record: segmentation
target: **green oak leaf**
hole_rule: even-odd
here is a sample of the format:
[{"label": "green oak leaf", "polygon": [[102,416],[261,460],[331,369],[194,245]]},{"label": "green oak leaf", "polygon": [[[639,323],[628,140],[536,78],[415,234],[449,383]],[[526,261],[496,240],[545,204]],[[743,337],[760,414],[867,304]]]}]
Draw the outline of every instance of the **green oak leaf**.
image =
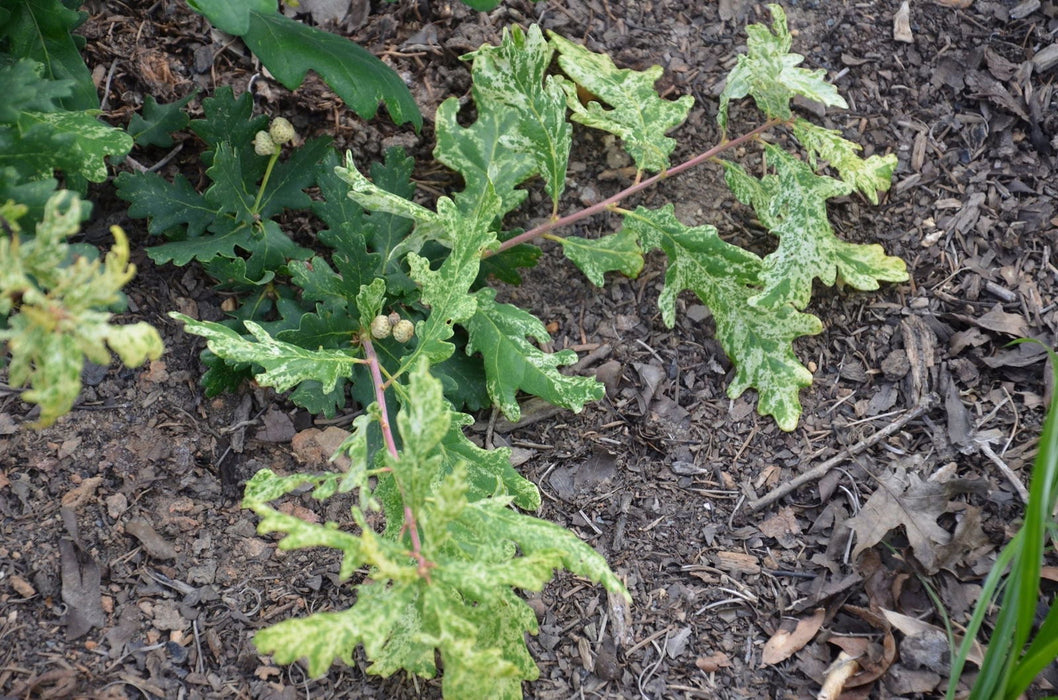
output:
[{"label": "green oak leaf", "polygon": [[380,101],[385,104],[393,121],[398,124],[411,121],[417,130],[421,128],[422,117],[409,91],[396,72],[366,50],[345,38],[298,22],[279,13],[275,0],[189,0],[190,6],[223,31],[240,37],[278,81],[292,91],[301,85],[308,70],[314,70],[361,118],[370,119],[375,115]]},{"label": "green oak leaf", "polygon": [[594,378],[562,375],[557,367],[574,363],[577,359],[575,351],[569,350],[548,354],[531,343],[527,336],[542,342],[551,340],[542,322],[514,305],[495,303],[495,290],[486,287],[475,293],[476,307],[474,315],[465,323],[469,336],[466,348],[467,353],[478,352],[483,356],[489,395],[509,420],[516,421],[521,416],[516,394],[520,389],[554,404],[579,412],[585,403],[601,399],[604,393],[603,388]]},{"label": "green oak leaf", "polygon": [[865,195],[872,204],[878,205],[878,192],[887,191],[891,184],[893,173],[898,163],[897,154],[873,155],[866,159],[859,157],[862,146],[844,138],[839,131],[827,129],[797,117],[790,125],[795,137],[806,149],[812,168],[817,168],[820,158],[830,164],[840,175],[842,180]]},{"label": "green oak leaf", "polygon": [[669,168],[669,157],[677,143],[665,133],[685,122],[694,99],[687,94],[674,101],[662,99],[653,87],[664,71],[660,66],[653,66],[644,71],[617,68],[608,55],[595,53],[550,31],[549,40],[559,53],[558,64],[569,78],[599,99],[581,105],[574,86],[564,81],[568,105],[573,112],[574,121],[618,135],[640,170],[661,171]]},{"label": "green oak leaf", "polygon": [[69,80],[44,80],[44,64],[27,58],[22,58],[9,64],[0,66],[0,89],[5,98],[0,105],[0,124],[11,124],[16,123],[21,112],[52,112],[60,110],[59,100],[71,94],[73,82]]},{"label": "green oak leaf", "polygon": [[727,394],[735,399],[751,386],[759,392],[758,410],[761,415],[772,415],[784,431],[795,429],[802,409],[798,397],[799,389],[811,384],[812,374],[798,361],[791,343],[800,336],[817,334],[823,329],[819,319],[812,315],[800,313],[790,305],[769,308],[750,305],[750,298],[756,294],[763,262],[756,255],[720,240],[713,226],[686,227],[675,217],[670,203],[657,211],[641,207],[625,215],[624,225],[638,237],[645,250],[660,248],[669,259],[664,288],[659,300],[663,321],[671,327],[675,320],[675,300],[681,290],[690,289],[710,308],[715,318],[717,338],[735,366],[736,372]]},{"label": "green oak leaf", "polygon": [[183,109],[198,92],[194,91],[181,100],[166,104],[159,104],[151,94],[146,95],[141,114],[135,112],[130,119],[128,131],[137,145],[151,145],[167,148],[173,145],[172,133],[185,128],[190,120]]},{"label": "green oak leaf", "polygon": [[68,92],[59,98],[63,109],[71,111],[98,110],[100,102],[91,74],[80,54],[78,40],[84,40],[71,33],[87,18],[87,13],[81,13],[58,0],[6,0],[0,8],[6,15],[0,23],[0,43],[6,43],[6,53],[14,57],[32,59],[43,66],[42,90],[47,91],[53,89],[45,86],[45,82],[62,81]]},{"label": "green oak leaf", "polygon": [[739,165],[724,161],[725,174],[729,187],[739,200],[753,207],[762,224],[780,238],[779,247],[765,258],[760,280],[764,290],[749,300],[753,305],[762,308],[776,308],[789,303],[800,309],[805,307],[811,298],[812,280],[817,278],[828,286],[833,285],[839,275],[844,282],[857,289],[876,290],[880,281],[903,281],[907,279],[906,266],[901,259],[887,256],[879,244],[865,245],[845,242],[835,236],[828,217],[827,199],[848,194],[853,188],[846,182],[818,175],[805,163],[778,146],[765,145],[766,160],[775,172],[760,179],[752,177]]},{"label": "green oak leaf", "polygon": [[473,59],[472,79],[475,102],[480,112],[507,109],[517,115],[512,128],[499,135],[499,144],[507,149],[530,155],[535,169],[544,177],[546,189],[556,209],[564,188],[571,144],[572,128],[566,117],[566,96],[558,80],[545,74],[552,60],[553,50],[545,39],[538,25],[532,25],[527,32],[516,25],[505,29],[499,46],[486,45],[462,58]]},{"label": "green oak leaf", "polygon": [[623,228],[617,233],[607,235],[597,239],[590,239],[574,236],[554,239],[561,244],[565,256],[575,263],[594,285],[602,288],[605,283],[605,272],[618,271],[627,277],[636,278],[644,265],[643,252],[635,235],[629,230]]},{"label": "green oak leaf", "polygon": [[148,231],[152,234],[181,239],[199,237],[216,220],[217,211],[190,183],[183,175],[177,175],[171,184],[155,172],[135,173],[121,172],[116,179],[117,195],[130,203],[128,214],[135,218],[148,218]]},{"label": "green oak leaf", "polygon": [[212,235],[205,235],[197,238],[171,242],[149,248],[147,253],[157,263],[171,262],[179,266],[185,265],[193,259],[206,263],[218,258],[233,258],[237,256],[236,248],[252,253],[246,266],[260,272],[281,266],[289,259],[304,259],[311,255],[312,251],[297,245],[273,220],[263,221],[258,227],[245,223],[237,223],[229,219],[220,219],[210,229]]},{"label": "green oak leaf", "polygon": [[210,148],[202,154],[202,160],[206,167],[211,167],[216,147],[222,144],[227,144],[238,152],[241,161],[247,168],[246,179],[258,182],[268,159],[256,156],[253,143],[255,133],[268,128],[268,116],[254,114],[253,95],[248,91],[235,98],[231,86],[222,86],[210,97],[203,100],[204,119],[191,120],[190,127]]},{"label": "green oak leaf", "polygon": [[759,108],[767,117],[784,121],[791,119],[790,101],[796,94],[825,105],[847,109],[848,105],[838,92],[836,87],[828,82],[823,69],[811,70],[798,67],[804,60],[803,56],[789,52],[792,44],[784,10],[778,4],[768,4],[773,20],[771,31],[763,24],[749,25],[746,29],[748,36],[748,53],[739,55],[737,64],[729,73],[720,100],[716,122],[726,131],[729,102],[751,95]]},{"label": "green oak leaf", "polygon": [[303,381],[312,380],[319,381],[325,394],[333,391],[339,379],[350,375],[353,367],[362,361],[349,350],[327,349],[312,351],[299,346],[274,339],[259,325],[251,321],[245,321],[246,328],[254,338],[249,340],[233,330],[218,323],[198,321],[182,314],[170,312],[171,317],[184,322],[186,331],[206,338],[209,350],[231,363],[250,363],[263,367],[265,371],[254,375],[256,380],[261,385],[274,387],[278,391],[285,391]]},{"label": "green oak leaf", "polygon": [[308,209],[313,201],[303,190],[315,183],[319,164],[325,155],[333,152],[330,137],[309,139],[291,151],[288,158],[277,161],[262,194],[257,213],[262,218],[272,217],[287,209],[292,210]]},{"label": "green oak leaf", "polygon": [[417,131],[422,127],[422,116],[407,86],[395,71],[369,52],[347,38],[318,29],[286,17],[274,10],[270,13],[251,11],[249,30],[241,36],[246,44],[281,84],[292,90],[301,85],[308,70],[313,70],[362,119],[372,119],[376,114],[380,103],[384,103],[391,118],[397,125],[411,122]]},{"label": "green oak leaf", "polygon": [[[521,204],[529,193],[517,187],[537,170],[533,157],[523,151],[506,148],[501,142],[503,135],[514,130],[518,115],[508,110],[485,110],[469,127],[463,127],[458,123],[459,101],[455,98],[448,98],[438,108],[435,118],[437,144],[434,150],[434,158],[463,176],[465,188],[452,196],[458,207],[468,216],[490,219],[503,216]],[[493,194],[498,200],[494,208],[482,209],[483,205],[491,200]]]},{"label": "green oak leaf", "polygon": [[[473,357],[457,352],[442,362],[432,366],[432,373],[442,381],[445,395],[456,408],[471,411],[478,411],[491,406],[491,401],[484,380],[484,368],[480,357]],[[465,345],[465,341],[459,344]]]}]

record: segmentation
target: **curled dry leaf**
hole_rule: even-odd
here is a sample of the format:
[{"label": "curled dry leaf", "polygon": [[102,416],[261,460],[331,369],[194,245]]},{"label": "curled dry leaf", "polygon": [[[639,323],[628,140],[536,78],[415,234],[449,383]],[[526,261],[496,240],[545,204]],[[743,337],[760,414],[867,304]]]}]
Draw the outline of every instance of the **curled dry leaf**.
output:
[{"label": "curled dry leaf", "polygon": [[729,656],[722,652],[718,652],[708,656],[698,658],[695,663],[697,668],[707,673],[711,673],[723,668],[727,668],[731,666],[731,661]]},{"label": "curled dry leaf", "polygon": [[762,665],[772,665],[787,659],[802,648],[814,637],[822,625],[826,611],[822,608],[817,608],[810,617],[804,618],[797,622],[796,627],[792,630],[781,628],[768,640],[764,647],[762,655]]}]

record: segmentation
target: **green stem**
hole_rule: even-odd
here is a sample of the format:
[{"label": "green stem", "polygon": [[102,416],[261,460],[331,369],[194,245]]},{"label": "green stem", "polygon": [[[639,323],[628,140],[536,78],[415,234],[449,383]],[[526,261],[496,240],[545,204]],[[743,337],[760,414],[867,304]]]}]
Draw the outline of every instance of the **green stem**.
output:
[{"label": "green stem", "polygon": [[580,220],[609,210],[620,201],[665,179],[714,158],[721,153],[755,139],[762,133],[785,122],[777,119],[771,119],[751,131],[730,141],[725,141],[694,157],[687,161],[639,182],[596,204],[561,218],[554,216],[547,222],[505,241],[493,251],[486,251],[482,257],[488,257],[502,252],[512,247],[529,241],[555,229],[567,226]]},{"label": "green stem", "polygon": [[277,146],[276,152],[270,156],[253,207],[253,213],[259,212],[262,199],[273,169],[275,164],[279,158],[280,152]]}]

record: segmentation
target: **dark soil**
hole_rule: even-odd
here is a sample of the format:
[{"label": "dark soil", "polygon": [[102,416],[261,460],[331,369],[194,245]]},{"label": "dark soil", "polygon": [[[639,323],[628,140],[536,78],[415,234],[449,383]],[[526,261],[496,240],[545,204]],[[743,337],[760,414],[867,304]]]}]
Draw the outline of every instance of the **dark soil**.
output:
[{"label": "dark soil", "polygon": [[[880,243],[907,262],[913,281],[868,293],[820,287],[809,310],[825,321],[824,333],[798,342],[798,353],[815,372],[800,427],[788,434],[756,414],[754,396],[725,397],[730,368],[696,299],[685,295],[675,329],[664,328],[656,305],[663,267],[655,258],[637,280],[617,279],[597,290],[551,248],[523,286],[502,292],[553,326],[554,348],[576,347],[608,384],[608,398],[578,414],[525,411],[536,420],[495,429],[492,441],[521,448],[522,470],[545,494],[540,516],[574,530],[607,557],[635,598],[627,618],[599,587],[562,574],[534,600],[542,632],[530,641],[542,678],[524,686],[528,698],[814,698],[839,646],[861,639],[863,683],[842,697],[938,697],[947,680],[945,649],[888,628],[880,608],[943,625],[923,586],[930,583],[956,624],[966,623],[980,583],[1021,516],[1020,498],[996,459],[1026,485],[1049,391],[1043,355],[1003,346],[1022,334],[1058,343],[1058,225],[1054,151],[1058,112],[1050,89],[1056,72],[1034,70],[1033,57],[1058,38],[1058,4],[1040,2],[913,2],[910,44],[892,40],[894,2],[789,1],[795,49],[835,80],[852,108],[815,116],[877,153],[895,152],[901,159],[892,190],[878,207],[852,196],[831,207],[836,229],[848,240]],[[218,319],[223,299],[195,268],[154,267],[140,248],[128,315],[161,328],[168,353],[140,370],[89,367],[83,396],[73,413],[43,432],[21,427],[34,413],[7,389],[0,399],[0,693],[19,698],[111,697],[228,698],[439,697],[439,680],[366,676],[364,660],[311,681],[301,666],[276,666],[250,644],[253,631],[285,618],[348,605],[335,558],[322,551],[276,552],[275,540],[255,534],[255,517],[238,506],[241,484],[260,467],[291,471],[319,466],[290,438],[314,423],[280,396],[255,388],[209,401],[198,386],[200,344],[165,315],[170,309]],[[499,36],[504,25],[536,21],[638,70],[659,62],[666,96],[692,94],[697,105],[680,131],[676,162],[716,144],[715,113],[721,82],[745,44],[745,24],[768,20],[763,6],[747,0],[583,0],[511,1],[488,15],[452,2],[357,2],[339,30],[388,60],[406,77],[427,116],[445,96],[466,92],[470,76],[457,56]],[[148,94],[165,103],[200,88],[192,109],[222,84],[244,91],[257,70],[251,57],[177,2],[89,4],[87,52],[112,122],[124,124]],[[927,577],[901,529],[854,560],[848,523],[892,468],[938,483],[972,480],[973,492],[953,496],[935,523],[956,535],[939,573]],[[417,177],[428,194],[458,184],[430,159],[430,124],[419,137],[380,118],[363,125],[315,78],[292,94],[262,76],[253,82],[261,112],[289,116],[304,135],[328,134],[367,164],[391,144],[406,144],[419,158]],[[708,165],[659,185],[636,201],[675,204],[685,224],[713,223],[724,237],[765,252],[770,243],[720,185],[718,167]],[[568,210],[626,186],[597,135],[578,132]],[[762,664],[766,640],[822,608],[823,629],[786,661]],[[147,246],[143,221],[126,219],[123,204],[102,187],[90,236],[117,222]],[[755,511],[751,505],[774,488],[835,457],[829,474]],[[170,166],[201,182],[193,136]],[[752,127],[749,109],[735,115],[734,135]],[[614,224],[600,217],[583,229],[607,233]],[[134,157],[148,165],[166,153],[135,151]],[[874,444],[860,444],[889,425],[897,429]],[[307,498],[292,505],[309,514],[317,506]],[[484,438],[490,415],[472,430]]]}]

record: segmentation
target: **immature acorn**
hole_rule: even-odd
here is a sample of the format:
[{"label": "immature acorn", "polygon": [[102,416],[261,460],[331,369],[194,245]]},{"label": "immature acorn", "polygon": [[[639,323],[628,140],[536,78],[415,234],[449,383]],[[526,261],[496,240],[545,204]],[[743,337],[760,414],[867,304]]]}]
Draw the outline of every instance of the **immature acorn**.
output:
[{"label": "immature acorn", "polygon": [[278,153],[279,147],[268,132],[262,130],[256,133],[254,139],[254,149],[256,154],[260,156],[270,156]]},{"label": "immature acorn", "polygon": [[414,335],[415,330],[414,325],[409,319],[402,319],[392,327],[392,334],[394,339],[398,342],[403,344],[411,340]]},{"label": "immature acorn", "polygon": [[393,329],[389,317],[380,314],[373,319],[370,325],[371,335],[376,339],[383,339],[389,337]]},{"label": "immature acorn", "polygon": [[282,145],[291,142],[296,136],[296,132],[290,121],[283,117],[276,117],[271,122],[269,128],[269,134],[273,142],[278,145]]}]

